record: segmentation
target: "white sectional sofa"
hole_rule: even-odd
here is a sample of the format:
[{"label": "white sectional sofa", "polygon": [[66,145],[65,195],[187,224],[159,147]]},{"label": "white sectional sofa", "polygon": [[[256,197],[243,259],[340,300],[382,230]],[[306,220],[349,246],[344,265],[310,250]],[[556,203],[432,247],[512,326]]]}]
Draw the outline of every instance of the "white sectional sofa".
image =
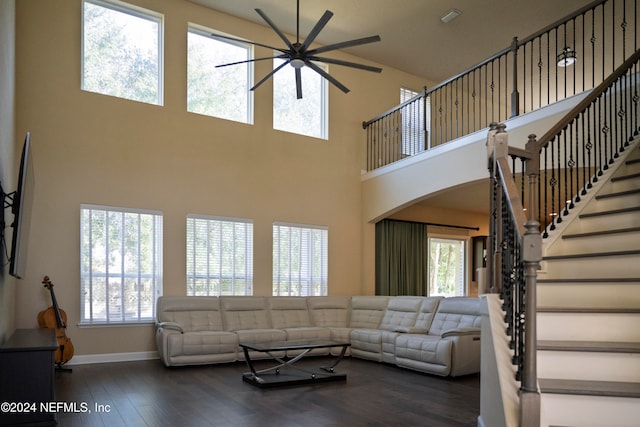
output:
[{"label": "white sectional sofa", "polygon": [[[363,296],[291,297],[180,297],[165,296],[158,299],[156,341],[160,358],[166,366],[224,363],[244,360],[244,355],[238,344],[242,342],[260,342],[311,339],[327,339],[351,343],[348,355],[442,376],[458,376],[480,372],[480,326],[479,299],[470,297]],[[313,350],[316,355],[338,354],[341,348]],[[263,353],[256,352],[251,358],[269,357]],[[296,356],[294,351],[286,356]]]}]

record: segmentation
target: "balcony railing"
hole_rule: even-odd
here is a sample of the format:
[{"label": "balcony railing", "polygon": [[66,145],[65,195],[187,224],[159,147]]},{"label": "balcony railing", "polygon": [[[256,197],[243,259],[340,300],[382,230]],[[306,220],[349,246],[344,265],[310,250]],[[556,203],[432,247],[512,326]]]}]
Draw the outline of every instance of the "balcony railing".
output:
[{"label": "balcony railing", "polygon": [[[364,123],[363,127],[366,131],[366,168],[370,171],[425,151],[458,138],[489,127],[491,122],[502,122],[508,119],[537,109],[594,88],[600,83],[637,50],[640,35],[638,31],[638,6],[636,0],[598,0],[522,40],[514,39],[509,46],[468,70],[422,92],[412,99]],[[569,62],[575,53],[575,62],[558,67],[558,62],[566,57]]]}]

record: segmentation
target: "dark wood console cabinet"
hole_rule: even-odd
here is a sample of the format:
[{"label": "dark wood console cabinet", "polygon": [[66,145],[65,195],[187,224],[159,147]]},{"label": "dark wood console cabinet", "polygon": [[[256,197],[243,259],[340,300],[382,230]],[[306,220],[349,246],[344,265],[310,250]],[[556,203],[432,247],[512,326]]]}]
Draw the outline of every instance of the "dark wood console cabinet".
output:
[{"label": "dark wood console cabinet", "polygon": [[[0,404],[4,404],[0,414],[0,425],[14,424],[41,425],[56,425],[55,413],[48,411],[41,412],[41,402],[51,402],[55,401],[54,378],[55,373],[54,352],[57,347],[57,341],[54,329],[17,329],[14,333],[0,349]],[[20,406],[26,404],[31,405],[27,408]],[[12,409],[7,403],[11,405],[15,404]]]}]

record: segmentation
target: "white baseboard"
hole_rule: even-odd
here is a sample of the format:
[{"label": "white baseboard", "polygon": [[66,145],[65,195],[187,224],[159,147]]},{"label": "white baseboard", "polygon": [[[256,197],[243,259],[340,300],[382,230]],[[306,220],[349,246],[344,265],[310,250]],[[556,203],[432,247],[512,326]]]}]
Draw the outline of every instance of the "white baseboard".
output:
[{"label": "white baseboard", "polygon": [[149,351],[145,352],[114,353],[104,354],[74,355],[73,358],[65,364],[69,366],[76,365],[106,363],[112,363],[130,361],[152,360],[160,358],[157,351]]}]

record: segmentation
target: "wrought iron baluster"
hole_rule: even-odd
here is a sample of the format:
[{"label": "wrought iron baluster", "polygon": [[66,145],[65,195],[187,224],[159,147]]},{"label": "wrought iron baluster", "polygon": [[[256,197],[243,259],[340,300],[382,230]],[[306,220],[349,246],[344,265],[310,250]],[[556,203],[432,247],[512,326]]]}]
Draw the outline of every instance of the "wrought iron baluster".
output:
[{"label": "wrought iron baluster", "polygon": [[550,186],[550,181],[548,175],[548,145],[543,148],[544,152],[544,181],[541,180],[541,184],[539,185],[544,185],[544,208],[543,212],[544,222],[544,238],[548,237],[547,227],[549,226],[549,218],[550,214],[549,207],[548,194],[548,190]]}]

